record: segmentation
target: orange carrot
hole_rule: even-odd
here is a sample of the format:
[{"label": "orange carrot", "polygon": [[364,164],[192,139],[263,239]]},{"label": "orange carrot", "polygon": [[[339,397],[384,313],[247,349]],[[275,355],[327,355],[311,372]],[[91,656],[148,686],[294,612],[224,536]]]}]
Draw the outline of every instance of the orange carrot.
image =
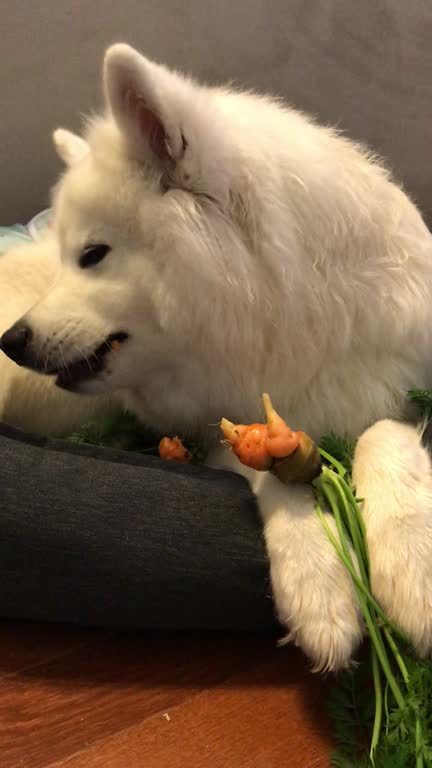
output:
[{"label": "orange carrot", "polygon": [[242,463],[255,469],[264,471],[270,469],[272,464],[272,459],[268,451],[268,430],[267,425],[261,424],[241,425],[243,424],[234,425],[226,419],[222,419],[221,426],[225,438],[230,444],[232,450]]},{"label": "orange carrot", "polygon": [[222,419],[221,428],[226,440],[241,463],[260,471],[270,471],[274,474],[284,483],[298,483],[311,482],[319,473],[321,469],[320,455],[316,444],[303,432],[296,432],[290,429],[285,422],[274,409],[268,394],[263,394],[263,401],[266,418],[266,424],[236,425],[226,419]]},{"label": "orange carrot", "polygon": [[159,457],[165,460],[173,460],[179,463],[188,463],[191,459],[191,454],[183,445],[180,439],[177,437],[172,438],[168,437],[163,437],[159,444]]},{"label": "orange carrot", "polygon": [[296,450],[300,442],[299,433],[291,430],[285,422],[279,415],[273,407],[269,395],[265,392],[262,396],[268,431],[268,437],[267,446],[270,456],[276,459],[281,459],[286,457]]}]

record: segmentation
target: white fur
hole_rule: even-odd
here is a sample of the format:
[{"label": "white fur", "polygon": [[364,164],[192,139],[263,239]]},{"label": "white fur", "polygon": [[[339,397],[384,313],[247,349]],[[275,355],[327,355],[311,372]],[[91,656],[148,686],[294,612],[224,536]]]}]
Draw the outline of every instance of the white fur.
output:
[{"label": "white fur", "polygon": [[413,641],[419,652],[425,655],[430,652],[432,643],[432,467],[429,453],[421,444],[421,434],[408,425],[384,419],[370,428],[361,437],[357,446],[354,467],[354,478],[359,496],[365,498],[363,514],[366,525],[368,546],[371,562],[371,576],[373,592],[386,612]]},{"label": "white fur", "polygon": [[[282,643],[292,641],[303,649],[313,661],[315,671],[335,670],[346,665],[362,639],[363,625],[352,581],[323,530],[322,525],[314,509],[314,494],[311,486],[293,486],[288,491],[274,476],[267,473],[259,473],[239,465],[234,456],[225,450],[217,449],[211,458],[210,464],[240,472],[247,478],[259,500],[269,558],[273,593],[280,622],[290,629]],[[338,535],[333,516],[326,514],[328,523],[337,539]]]},{"label": "white fur", "polygon": [[[59,340],[67,363],[77,357],[77,348],[87,355],[109,334],[123,329],[131,335],[101,376],[85,384],[87,392],[121,391],[124,402],[151,426],[217,439],[217,430],[208,427],[224,415],[233,420],[255,420],[260,414],[260,393],[269,391],[276,407],[293,427],[301,427],[316,437],[330,430],[358,435],[378,419],[405,417],[407,389],[431,385],[430,343],[432,276],[432,238],[415,207],[379,163],[363,149],[298,112],[266,97],[203,86],[144,58],[124,44],[109,49],[105,63],[106,115],[90,122],[83,143],[62,133],[60,150],[69,167],[55,194],[56,222],[62,265],[55,287],[25,317],[33,329],[36,346],[52,365],[60,365]],[[246,472],[257,492],[264,521],[276,602],[281,619],[319,668],[336,669],[347,664],[362,632],[353,587],[314,516],[312,494],[302,489],[286,489]],[[415,580],[428,587],[432,545],[426,533],[420,546],[415,543],[429,525],[429,461],[411,427],[402,427],[410,438],[384,450],[385,427],[378,425],[359,445],[356,463],[363,462],[358,484],[369,492],[364,516],[368,524],[375,590],[424,653],[431,649],[432,608]],[[113,251],[92,270],[78,268],[79,255],[88,243],[107,243]],[[375,445],[381,463],[364,460]],[[411,478],[421,453],[425,471]],[[400,516],[394,514],[396,486]],[[398,424],[389,431],[399,441]],[[387,586],[379,587],[381,571]]]},{"label": "white fur", "polygon": [[84,139],[68,130],[60,128],[54,131],[53,138],[57,151],[59,155],[67,165],[72,165],[76,164],[82,160],[88,151],[88,146]]}]

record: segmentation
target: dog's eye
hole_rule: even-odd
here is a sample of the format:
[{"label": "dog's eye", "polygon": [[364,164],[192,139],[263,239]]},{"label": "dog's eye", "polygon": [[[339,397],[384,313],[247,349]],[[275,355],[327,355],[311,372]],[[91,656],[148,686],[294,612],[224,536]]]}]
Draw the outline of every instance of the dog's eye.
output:
[{"label": "dog's eye", "polygon": [[109,245],[103,244],[98,244],[94,245],[90,245],[84,248],[79,260],[79,266],[83,269],[89,268],[94,266],[103,260],[108,253],[109,253],[111,249]]}]

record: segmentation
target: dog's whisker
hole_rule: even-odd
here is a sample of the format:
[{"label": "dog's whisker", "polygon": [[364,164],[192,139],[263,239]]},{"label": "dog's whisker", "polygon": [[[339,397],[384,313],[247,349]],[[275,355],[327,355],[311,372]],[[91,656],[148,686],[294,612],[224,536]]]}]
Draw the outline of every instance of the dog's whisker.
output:
[{"label": "dog's whisker", "polygon": [[63,367],[68,373],[69,371],[68,365],[66,362],[63,354],[62,347],[61,343],[59,343],[58,347],[62,361],[63,365]]},{"label": "dog's whisker", "polygon": [[92,372],[93,374],[93,369],[92,367],[91,360],[85,352],[84,354],[83,350],[75,344],[74,343],[74,348],[78,351],[81,357],[86,360],[88,366],[91,373]]},{"label": "dog's whisker", "polygon": [[[49,355],[49,352],[46,351],[46,345],[43,346],[41,350],[36,353],[36,364],[37,368],[41,368],[45,372],[47,371]],[[39,365],[43,362],[42,361],[44,357],[43,366]],[[45,351],[45,358],[44,355],[44,349]]]}]

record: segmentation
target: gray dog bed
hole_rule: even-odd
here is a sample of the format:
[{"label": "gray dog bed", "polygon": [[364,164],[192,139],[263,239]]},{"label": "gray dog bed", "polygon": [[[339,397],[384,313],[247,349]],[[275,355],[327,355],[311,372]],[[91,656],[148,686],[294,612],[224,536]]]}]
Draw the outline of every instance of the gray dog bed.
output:
[{"label": "gray dog bed", "polygon": [[262,531],[253,496],[245,480],[233,473],[164,462],[155,457],[28,436],[6,425],[0,425],[0,531],[0,561],[2,565],[2,584],[0,590],[0,616],[76,623],[84,625],[111,625],[155,629],[220,629],[258,631],[275,630],[275,624]]}]

